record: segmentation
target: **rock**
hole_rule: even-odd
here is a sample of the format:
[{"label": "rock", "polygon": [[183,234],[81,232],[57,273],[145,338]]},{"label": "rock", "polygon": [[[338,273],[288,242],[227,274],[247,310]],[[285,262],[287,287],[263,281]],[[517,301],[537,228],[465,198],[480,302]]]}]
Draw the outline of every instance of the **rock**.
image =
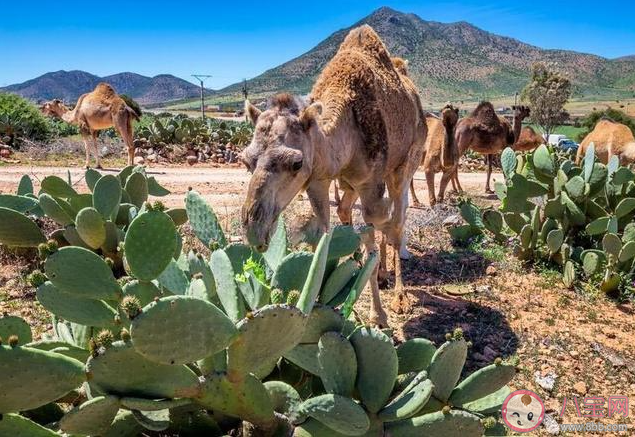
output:
[{"label": "rock", "polygon": [[587,392],[587,387],[585,383],[581,381],[576,383],[573,386],[574,390],[581,395],[585,395]]},{"label": "rock", "polygon": [[447,217],[442,221],[443,226],[453,226],[460,225],[462,222],[461,216],[455,214]]},{"label": "rock", "polygon": [[560,427],[556,420],[555,419],[551,414],[545,414],[542,424],[542,425],[548,433],[554,435],[558,435],[560,432]]},{"label": "rock", "polygon": [[133,160],[133,163],[136,165],[142,165],[145,163],[145,159],[141,156],[135,156]]},{"label": "rock", "polygon": [[191,166],[197,163],[198,160],[196,156],[194,155],[188,155],[186,158],[186,162]]},{"label": "rock", "polygon": [[485,357],[489,360],[493,360],[498,357],[499,354],[488,345],[486,345],[483,352]]},{"label": "rock", "polygon": [[550,392],[553,390],[556,382],[557,376],[555,373],[551,372],[546,375],[542,377],[540,372],[536,371],[534,375],[535,377],[535,382],[542,388]]},{"label": "rock", "polygon": [[225,159],[221,157],[221,158],[218,159],[218,163],[223,164],[225,163]]},{"label": "rock", "polygon": [[7,147],[4,147],[0,148],[0,157],[5,158],[9,158],[12,154],[13,153],[12,149],[11,149]]},{"label": "rock", "polygon": [[154,154],[151,154],[147,155],[146,159],[150,162],[157,162],[157,155],[153,153]]},{"label": "rock", "polygon": [[480,293],[487,293],[491,292],[492,289],[491,286],[486,284],[486,285],[475,286],[475,292]]},{"label": "rock", "polygon": [[494,276],[497,274],[497,270],[495,266],[491,265],[488,265],[485,272],[487,276]]}]

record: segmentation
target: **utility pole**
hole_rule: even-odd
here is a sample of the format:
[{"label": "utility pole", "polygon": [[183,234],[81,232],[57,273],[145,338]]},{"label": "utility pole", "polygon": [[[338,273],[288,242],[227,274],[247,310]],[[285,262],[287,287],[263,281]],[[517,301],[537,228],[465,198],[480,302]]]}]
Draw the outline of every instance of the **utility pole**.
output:
[{"label": "utility pole", "polygon": [[202,118],[204,121],[205,117],[204,94],[204,80],[213,76],[210,75],[194,74],[192,76],[199,80],[201,89],[201,112]]},{"label": "utility pole", "polygon": [[243,92],[244,100],[247,100],[248,94],[248,88],[246,79],[243,79],[242,94]]},{"label": "utility pole", "polygon": [[518,92],[516,92],[514,96],[514,105],[516,106],[517,104]]}]

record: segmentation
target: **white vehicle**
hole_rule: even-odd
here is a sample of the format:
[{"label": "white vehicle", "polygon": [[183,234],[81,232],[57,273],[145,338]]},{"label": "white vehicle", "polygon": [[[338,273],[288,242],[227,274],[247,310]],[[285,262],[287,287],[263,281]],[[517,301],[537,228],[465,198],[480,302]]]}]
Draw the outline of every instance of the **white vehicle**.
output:
[{"label": "white vehicle", "polygon": [[567,139],[566,135],[558,134],[550,134],[548,137],[548,144],[556,147],[561,140]]}]

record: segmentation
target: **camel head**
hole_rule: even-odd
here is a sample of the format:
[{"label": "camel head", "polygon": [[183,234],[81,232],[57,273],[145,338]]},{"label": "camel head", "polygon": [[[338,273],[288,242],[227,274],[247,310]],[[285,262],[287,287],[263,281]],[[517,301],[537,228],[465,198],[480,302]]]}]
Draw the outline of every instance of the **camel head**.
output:
[{"label": "camel head", "polygon": [[530,109],[528,106],[520,105],[516,105],[511,107],[514,112],[514,119],[516,119],[520,122],[521,122],[526,118],[530,116]]},{"label": "camel head", "polygon": [[304,187],[312,172],[314,151],[312,138],[318,130],[317,118],[321,112],[321,106],[318,102],[307,106],[299,99],[287,94],[278,94],[271,99],[268,109],[262,112],[248,101],[245,105],[245,112],[255,128],[252,141],[241,154],[241,160],[252,174],[248,187],[246,199],[242,208],[242,223],[247,242],[261,251],[265,251],[279,214]]},{"label": "camel head", "polygon": [[63,114],[65,114],[69,109],[64,105],[62,101],[58,99],[56,99],[46,102],[40,107],[40,111],[45,115],[51,117],[58,118],[62,118]]},{"label": "camel head", "polygon": [[448,103],[442,108],[441,113],[442,122],[446,130],[450,130],[454,128],[458,122],[459,118],[459,109]]}]

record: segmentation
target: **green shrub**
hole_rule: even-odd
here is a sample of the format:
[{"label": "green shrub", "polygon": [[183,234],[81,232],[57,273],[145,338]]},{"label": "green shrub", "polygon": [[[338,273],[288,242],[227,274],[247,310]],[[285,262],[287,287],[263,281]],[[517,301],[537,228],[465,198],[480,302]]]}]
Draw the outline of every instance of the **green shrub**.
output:
[{"label": "green shrub", "polygon": [[8,137],[7,143],[12,146],[18,146],[21,139],[28,139],[34,141],[43,141],[51,137],[52,131],[51,124],[40,112],[36,106],[25,99],[17,95],[11,94],[0,93],[0,137]]},{"label": "green shrub", "polygon": [[599,120],[606,117],[614,121],[628,126],[635,136],[635,119],[629,116],[625,113],[617,109],[609,108],[609,109],[592,112],[582,119],[580,123],[585,129],[577,136],[577,140],[581,141],[592,131]]}]

